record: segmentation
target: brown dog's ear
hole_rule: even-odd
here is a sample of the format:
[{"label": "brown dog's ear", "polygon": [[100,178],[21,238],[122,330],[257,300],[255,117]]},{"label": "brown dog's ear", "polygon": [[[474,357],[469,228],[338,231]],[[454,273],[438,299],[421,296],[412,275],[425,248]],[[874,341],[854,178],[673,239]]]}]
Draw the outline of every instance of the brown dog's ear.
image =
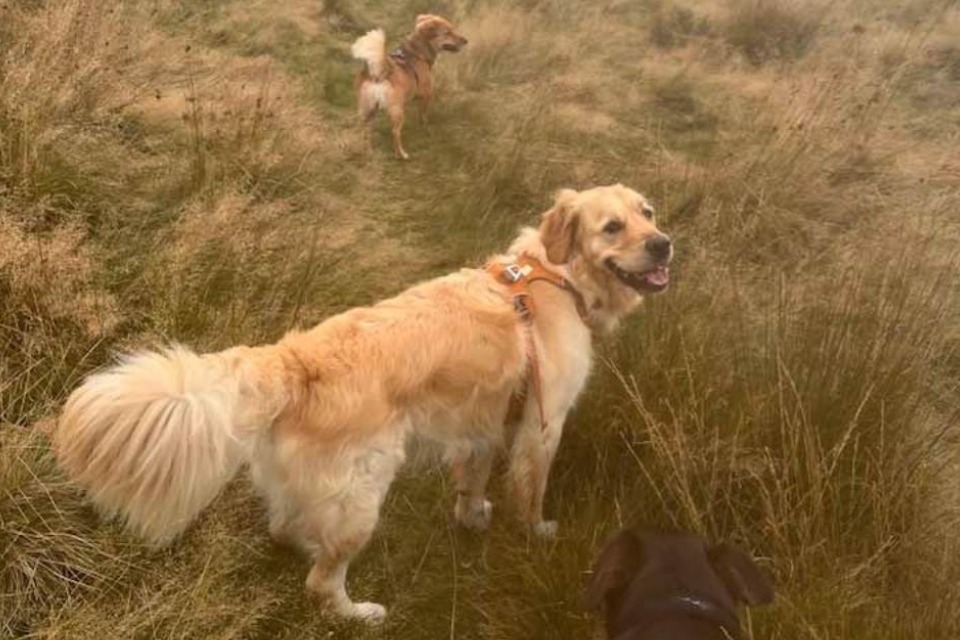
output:
[{"label": "brown dog's ear", "polygon": [[740,603],[752,606],[768,604],[774,600],[774,590],[769,580],[760,570],[750,556],[735,546],[727,544],[719,544],[708,550],[708,556],[712,565],[727,587],[734,599]]},{"label": "brown dog's ear", "polygon": [[605,543],[593,568],[592,575],[584,596],[584,605],[590,609],[602,609],[609,600],[623,592],[639,569],[642,561],[642,544],[638,536],[630,530],[623,530]]},{"label": "brown dog's ear", "polygon": [[578,217],[572,209],[572,202],[578,192],[570,189],[561,189],[556,196],[554,206],[543,214],[539,230],[541,239],[546,250],[546,256],[551,263],[561,265],[568,262],[574,250],[578,223]]},{"label": "brown dog's ear", "polygon": [[415,31],[425,36],[430,37],[436,32],[436,25],[434,23],[437,18],[437,16],[430,14],[422,14],[417,16],[415,24]]}]

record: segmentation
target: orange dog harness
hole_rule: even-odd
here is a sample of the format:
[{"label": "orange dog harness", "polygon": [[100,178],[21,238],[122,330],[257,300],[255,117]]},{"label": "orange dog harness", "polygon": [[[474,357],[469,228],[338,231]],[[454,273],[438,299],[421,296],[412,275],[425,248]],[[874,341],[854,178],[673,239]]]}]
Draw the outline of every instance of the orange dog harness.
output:
[{"label": "orange dog harness", "polygon": [[511,398],[506,420],[507,424],[515,424],[522,417],[524,401],[528,388],[532,386],[537,405],[541,431],[547,428],[538,355],[532,329],[536,311],[533,299],[529,289],[530,284],[537,281],[546,282],[569,293],[573,298],[579,315],[585,323],[587,318],[587,309],[583,297],[566,278],[545,268],[538,259],[522,254],[516,262],[508,264],[488,263],[485,268],[496,280],[506,286],[510,294],[512,303],[525,328],[527,340],[526,348],[530,369],[526,387]]}]

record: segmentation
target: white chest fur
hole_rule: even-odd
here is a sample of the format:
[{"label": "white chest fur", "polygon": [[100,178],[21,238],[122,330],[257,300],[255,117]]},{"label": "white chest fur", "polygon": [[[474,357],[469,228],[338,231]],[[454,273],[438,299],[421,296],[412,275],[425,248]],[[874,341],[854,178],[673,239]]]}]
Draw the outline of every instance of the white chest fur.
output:
[{"label": "white chest fur", "polygon": [[563,416],[571,409],[586,383],[592,366],[592,343],[590,331],[575,314],[554,320],[557,324],[551,328],[549,334],[538,336],[538,354],[541,364],[541,372],[545,406],[550,419]]}]

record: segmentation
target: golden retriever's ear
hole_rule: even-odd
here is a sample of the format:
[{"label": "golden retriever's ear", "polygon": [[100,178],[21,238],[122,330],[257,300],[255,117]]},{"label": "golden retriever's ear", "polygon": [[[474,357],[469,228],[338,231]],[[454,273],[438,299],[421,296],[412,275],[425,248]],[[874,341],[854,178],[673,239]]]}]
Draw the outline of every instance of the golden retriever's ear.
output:
[{"label": "golden retriever's ear", "polygon": [[642,541],[632,530],[623,530],[614,536],[605,543],[593,568],[592,575],[583,598],[584,605],[589,609],[602,610],[614,599],[618,598],[634,578],[642,563]]},{"label": "golden retriever's ear", "polygon": [[577,232],[578,217],[571,204],[578,193],[570,189],[561,189],[556,196],[554,206],[543,214],[539,230],[541,240],[545,247],[548,260],[555,264],[561,265],[568,262],[574,250]]},{"label": "golden retriever's ear", "polygon": [[761,571],[750,556],[735,546],[728,544],[719,544],[708,550],[708,558],[736,601],[748,605],[753,606],[771,603],[774,599],[774,590],[768,579]]}]

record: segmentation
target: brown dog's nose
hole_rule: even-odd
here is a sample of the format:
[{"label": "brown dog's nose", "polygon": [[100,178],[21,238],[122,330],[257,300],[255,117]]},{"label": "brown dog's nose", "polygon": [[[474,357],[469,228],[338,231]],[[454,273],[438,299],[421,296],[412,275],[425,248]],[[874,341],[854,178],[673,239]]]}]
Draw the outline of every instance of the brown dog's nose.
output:
[{"label": "brown dog's nose", "polygon": [[671,241],[667,236],[659,235],[650,238],[645,241],[645,247],[649,254],[655,258],[664,259],[670,255],[671,247]]}]

